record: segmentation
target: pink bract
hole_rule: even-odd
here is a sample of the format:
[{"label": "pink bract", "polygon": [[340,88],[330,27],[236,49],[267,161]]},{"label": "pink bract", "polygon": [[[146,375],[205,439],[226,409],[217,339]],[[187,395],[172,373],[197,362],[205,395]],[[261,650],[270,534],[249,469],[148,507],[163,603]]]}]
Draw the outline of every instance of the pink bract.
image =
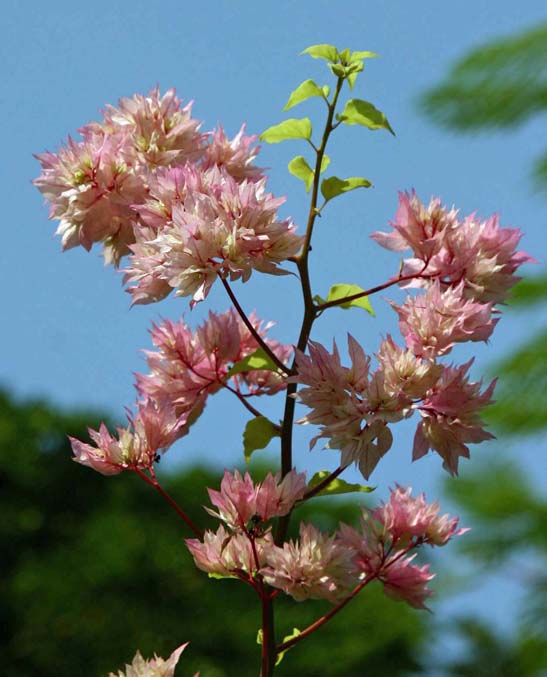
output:
[{"label": "pink bract", "polygon": [[173,408],[165,400],[161,403],[148,399],[139,404],[136,416],[128,415],[129,423],[127,428],[117,427],[117,437],[112,436],[103,422],[98,431],[89,428],[89,433],[95,445],[86,444],[74,438],[70,438],[75,461],[92,468],[105,475],[113,475],[128,469],[146,469],[151,467],[158,452],[164,451],[187,432],[186,420],[176,416]]},{"label": "pink bract", "polygon": [[465,364],[458,367],[453,366],[445,368],[436,386],[429,393],[419,406],[419,410],[422,420],[417,429],[414,441],[413,460],[419,459],[431,449],[435,450],[443,459],[443,467],[453,475],[457,474],[459,457],[470,458],[467,443],[476,443],[495,438],[492,434],[484,430],[484,424],[480,417],[481,410],[492,402],[492,396],[496,381],[492,381],[485,390],[481,392],[482,381],[476,382],[468,382],[467,373],[473,361],[471,360]]},{"label": "pink bract", "polygon": [[[177,322],[167,320],[153,326],[152,339],[157,351],[145,351],[150,373],[145,375],[137,375],[137,387],[141,396],[155,398],[168,398],[179,416],[185,414],[191,418],[198,416],[202,411],[208,396],[215,393],[229,380],[228,373],[232,365],[257,350],[258,344],[234,309],[221,314],[212,312],[195,333],[181,320]],[[251,395],[271,395],[286,387],[285,379],[276,372],[258,370],[232,376],[231,380],[236,390],[240,391],[244,385]],[[264,324],[252,313],[249,318],[256,330],[281,360],[287,363],[292,353],[292,348],[266,338],[266,333],[273,323]]]},{"label": "pink bract", "polygon": [[[295,225],[289,220],[278,220],[277,210],[285,200],[275,198],[265,190],[265,178],[258,181],[243,180],[240,184],[224,169],[215,166],[199,174],[192,169],[187,168],[185,189],[178,200],[169,207],[170,216],[150,241],[148,231],[136,231],[136,242],[139,247],[145,246],[149,253],[142,258],[143,250],[135,248],[126,269],[125,282],[138,283],[129,287],[130,294],[137,295],[136,303],[152,302],[155,298],[146,298],[146,272],[151,268],[147,258],[151,255],[159,266],[159,277],[171,286],[177,295],[192,297],[191,305],[204,300],[218,276],[228,279],[247,281],[253,270],[271,274],[287,274],[277,265],[297,253],[303,239],[295,233]],[[148,205],[148,223],[158,222],[153,214],[150,222],[150,210],[155,208]],[[190,183],[187,175],[192,172],[194,176]]]},{"label": "pink bract", "polygon": [[464,297],[464,282],[452,287],[447,287],[443,292],[437,279],[427,289],[425,294],[408,297],[403,305],[391,304],[399,316],[399,327],[408,348],[417,356],[430,358],[447,354],[455,343],[469,341],[487,341],[499,319],[492,319],[493,303],[479,303]]},{"label": "pink bract", "polygon": [[298,601],[323,598],[334,602],[347,595],[351,588],[358,582],[355,568],[352,562],[352,552],[336,541],[334,537],[321,533],[313,525],[301,523],[299,540],[286,542],[282,547],[272,546],[267,555],[268,565],[261,570],[264,580],[270,585],[283,591]]},{"label": "pink bract", "polygon": [[[251,574],[266,563],[265,557],[274,542],[269,532],[254,539],[254,550],[249,538],[244,533],[234,533],[225,529],[221,524],[216,532],[206,531],[202,541],[195,539],[187,539],[185,543],[194,558],[196,566],[207,573],[220,577],[237,577]],[[255,553],[258,560],[257,564]]]},{"label": "pink bract", "polygon": [[233,475],[226,471],[222,480],[220,491],[208,489],[210,501],[217,508],[218,512],[205,508],[209,513],[225,522],[232,529],[246,529],[250,521],[260,524],[274,517],[285,515],[289,513],[297,500],[302,499],[307,487],[304,473],[299,474],[292,470],[281,480],[279,476],[269,473],[263,481],[255,485],[248,472],[243,476],[236,470]]},{"label": "pink bract", "polygon": [[462,284],[465,297],[481,303],[501,303],[507,298],[510,289],[520,278],[513,275],[519,266],[535,260],[524,252],[515,250],[522,236],[520,229],[500,228],[497,214],[481,222],[473,213],[460,221],[456,210],[447,211],[437,199],[432,199],[428,208],[424,207],[414,192],[410,196],[406,193],[399,195],[399,206],[391,233],[377,232],[371,236],[381,245],[396,251],[413,250],[413,258],[405,259],[401,271],[401,277],[415,276],[410,280],[404,280],[401,285],[407,287],[428,287],[432,279],[438,279],[444,288]]},{"label": "pink bract", "polygon": [[412,539],[418,539],[422,542],[438,546],[445,545],[452,537],[464,534],[468,529],[458,529],[458,517],[452,518],[448,515],[439,516],[440,508],[437,501],[431,504],[426,503],[424,493],[415,498],[411,496],[412,489],[398,486],[390,491],[390,497],[388,501],[380,505],[369,514],[381,525],[381,537],[395,547],[406,547]]},{"label": "pink bract", "polygon": [[235,136],[230,142],[220,124],[217,129],[212,133],[203,160],[203,168],[207,169],[214,166],[224,167],[230,175],[240,182],[247,179],[256,181],[264,177],[264,169],[252,165],[261,148],[253,145],[259,137],[255,135],[245,135],[245,124]]},{"label": "pink bract", "polygon": [[[131,664],[126,664],[125,671],[120,670],[117,674],[113,673],[109,673],[109,677],[173,677],[180,657],[188,643],[184,643],[176,649],[173,652],[167,660],[162,659],[156,655],[151,659],[147,660],[143,658],[138,650],[135,655]],[[198,677],[197,673],[194,677]]]},{"label": "pink bract", "polygon": [[413,607],[421,609],[427,609],[424,602],[434,593],[427,588],[427,584],[436,576],[429,572],[429,565],[417,566],[411,563],[415,556],[413,556],[396,559],[386,565],[381,574],[380,579],[384,585],[384,593],[394,599],[405,601]]}]

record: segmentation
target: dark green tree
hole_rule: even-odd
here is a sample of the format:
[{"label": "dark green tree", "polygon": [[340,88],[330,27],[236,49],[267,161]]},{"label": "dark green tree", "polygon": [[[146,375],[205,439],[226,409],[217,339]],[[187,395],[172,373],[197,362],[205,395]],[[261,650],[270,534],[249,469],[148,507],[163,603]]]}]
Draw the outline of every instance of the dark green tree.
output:
[{"label": "dark green tree", "polygon": [[[547,22],[516,35],[501,37],[472,51],[454,64],[444,81],[424,94],[420,101],[421,108],[432,120],[454,131],[464,133],[503,129],[509,131],[547,111]],[[511,434],[531,434],[547,427],[547,326],[537,334],[521,344],[508,358],[494,365],[493,372],[501,377],[496,393],[497,403],[489,410],[489,419],[499,431]],[[515,310],[530,309],[537,313],[547,301],[547,272],[517,284],[510,304]],[[547,193],[547,149],[535,162],[533,174],[536,187]]]},{"label": "dark green tree", "polygon": [[[100,417],[86,414],[64,414],[41,402],[17,403],[6,394],[0,394],[0,457],[2,558],[0,562],[2,581],[1,626],[2,674],[8,677],[81,677],[105,675],[131,660],[137,648],[147,657],[155,652],[165,657],[183,641],[191,641],[176,672],[188,676],[201,669],[201,677],[243,676],[255,674],[259,648],[248,650],[261,625],[252,591],[234,580],[213,581],[196,569],[182,539],[190,535],[173,510],[151,488],[129,473],[107,478],[71,462],[67,433],[85,439],[87,425],[97,426]],[[381,591],[370,588],[317,633],[317,641],[295,647],[288,653],[279,669],[281,675],[323,676],[348,675],[376,677],[408,674],[419,669],[428,616],[385,597]],[[162,481],[195,521],[205,526],[208,517],[201,507],[207,500],[205,486],[218,486],[220,473],[201,468],[165,475]],[[299,604],[287,599],[280,611],[279,633],[289,634],[295,626],[302,629],[331,607],[326,602]],[[314,499],[304,515],[324,528],[334,528],[339,520],[352,521],[358,512],[354,502],[324,503],[324,499]]]},{"label": "dark green tree", "polygon": [[500,635],[484,622],[469,616],[451,622],[451,629],[461,636],[465,648],[455,660],[438,668],[438,674],[448,677],[544,677],[547,673],[547,539],[547,500],[538,494],[515,465],[498,459],[488,459],[471,474],[454,482],[445,482],[446,492],[466,517],[464,522],[473,524],[473,528],[459,544],[460,551],[468,558],[477,585],[492,572],[503,573],[520,583],[524,592],[522,608],[515,608],[513,621],[517,629],[510,637]]}]

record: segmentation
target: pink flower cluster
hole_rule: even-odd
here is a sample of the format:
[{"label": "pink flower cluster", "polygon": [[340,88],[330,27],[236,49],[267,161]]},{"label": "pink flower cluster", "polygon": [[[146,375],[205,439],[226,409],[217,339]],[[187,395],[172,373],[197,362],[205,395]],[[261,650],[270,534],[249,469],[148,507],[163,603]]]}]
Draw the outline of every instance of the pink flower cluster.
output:
[{"label": "pink flower cluster", "polygon": [[[126,664],[124,672],[120,670],[117,674],[109,673],[109,677],[174,677],[176,667],[182,653],[189,643],[185,643],[173,651],[169,658],[165,660],[155,654],[154,658],[148,660],[144,659],[139,650],[135,655],[131,664]],[[195,673],[194,677],[199,677],[199,673]]]},{"label": "pink flower cluster", "polygon": [[265,190],[266,180],[261,169],[253,164],[258,151],[254,144],[256,137],[244,135],[244,126],[231,141],[221,127],[211,133],[199,133],[200,123],[191,117],[191,103],[183,107],[173,88],[161,96],[157,87],[146,96],[138,95],[120,100],[118,108],[107,106],[101,122],[89,123],[80,129],[82,141],[71,140],[57,153],[45,153],[37,156],[42,166],[42,174],[34,182],[51,204],[50,217],[60,221],[57,233],[61,235],[64,250],[82,244],[88,251],[94,243],[102,243],[105,261],[118,265],[123,256],[131,254],[125,278],[135,303],[149,303],[163,298],[174,288],[179,295],[192,296],[192,304],[203,300],[217,276],[247,280],[254,269],[271,274],[284,274],[278,264],[297,253],[302,243],[291,220],[278,220],[277,210],[284,200],[275,198]]},{"label": "pink flower cluster", "polygon": [[425,287],[424,293],[408,297],[403,305],[391,304],[399,317],[399,325],[407,349],[398,347],[390,336],[383,341],[377,354],[378,368],[370,371],[370,359],[350,335],[348,342],[351,367],[342,366],[336,344],[332,353],[319,344],[310,343],[309,356],[297,353],[297,374],[289,379],[304,386],[296,396],[312,410],[299,422],[321,425],[320,433],[312,442],[312,447],[318,438],[327,438],[329,448],[341,449],[341,465],[356,463],[367,479],[381,457],[390,449],[393,437],[388,425],[419,412],[422,419],[417,428],[413,450],[414,461],[433,449],[443,458],[443,466],[452,474],[457,474],[459,457],[469,457],[468,444],[493,438],[484,428],[479,412],[492,401],[494,381],[481,392],[482,382],[469,382],[468,373],[472,361],[460,366],[440,364],[438,358],[448,354],[457,342],[488,340],[497,322],[495,304],[504,301],[511,286],[519,279],[513,274],[519,265],[533,259],[515,249],[521,236],[519,230],[499,228],[497,216],[482,223],[471,216],[459,222],[456,210],[447,211],[436,198],[425,208],[415,195],[401,194],[393,233],[374,233],[372,237],[385,247],[396,250],[413,248],[414,258],[405,260],[400,277],[393,280],[404,286]]},{"label": "pink flower cluster", "polygon": [[[158,351],[146,351],[150,373],[145,375],[137,374],[136,388],[141,399],[137,404],[137,415],[129,418],[128,428],[117,428],[117,438],[111,435],[103,423],[98,431],[89,430],[94,446],[71,438],[75,460],[106,475],[116,474],[127,469],[149,469],[157,458],[158,452],[164,452],[178,439],[187,434],[190,426],[202,413],[208,396],[230,383],[232,389],[242,397],[274,394],[285,387],[286,383],[276,371],[256,370],[228,376],[231,366],[256,351],[258,344],[236,312],[232,309],[222,314],[209,313],[208,319],[194,333],[183,321],[173,322],[166,320],[152,329],[152,340]],[[264,340],[282,362],[288,363],[293,349],[270,339]],[[250,319],[260,336],[264,338],[272,323],[264,324],[253,314]]]},{"label": "pink flower cluster", "polygon": [[232,475],[226,471],[219,491],[209,490],[210,499],[218,511],[206,510],[224,522],[216,532],[206,531],[202,540],[188,539],[186,543],[198,567],[214,577],[238,577],[256,588],[257,580],[282,591],[299,601],[310,598],[323,598],[335,602],[348,596],[355,587],[376,580],[382,581],[386,594],[417,607],[424,607],[424,601],[431,594],[426,585],[433,577],[427,565],[419,567],[413,563],[416,548],[423,544],[442,547],[454,536],[463,534],[467,529],[458,529],[458,519],[439,515],[439,504],[427,504],[424,496],[412,498],[410,489],[397,488],[391,491],[390,499],[373,510],[363,510],[360,531],[342,523],[339,531],[333,535],[324,534],[312,525],[301,523],[298,539],[284,543],[282,547],[275,545],[268,522],[272,518],[288,514],[297,502],[305,497],[306,486],[304,475],[293,470],[280,482],[278,476],[268,475],[263,482],[255,485],[247,472],[243,478],[237,471]]},{"label": "pink flower cluster", "polygon": [[459,367],[440,365],[435,360],[418,357],[410,350],[397,346],[389,336],[383,341],[377,354],[378,366],[375,371],[370,371],[370,359],[352,336],[348,338],[351,367],[342,366],[336,343],[332,354],[319,344],[310,342],[310,354],[297,353],[298,374],[290,379],[305,386],[297,394],[300,401],[312,410],[298,422],[317,424],[321,426],[319,435],[312,440],[312,447],[319,438],[327,438],[329,448],[342,450],[341,465],[357,464],[364,477],[368,479],[380,459],[391,447],[393,439],[389,425],[409,417],[417,410],[423,416],[415,437],[413,459],[421,458],[431,447],[443,458],[443,467],[453,474],[457,473],[459,456],[468,457],[467,443],[488,439],[493,436],[484,430],[478,412],[491,401],[494,382],[481,393],[481,382],[469,382],[467,375],[471,362]]},{"label": "pink flower cluster", "polygon": [[160,452],[164,452],[180,437],[187,433],[188,427],[184,418],[176,416],[173,406],[167,401],[160,402],[149,399],[138,404],[137,416],[128,415],[128,424],[126,428],[117,427],[117,437],[110,434],[105,424],[101,424],[99,431],[89,429],[90,436],[95,446],[80,441],[75,438],[70,438],[75,461],[106,475],[118,474],[125,470],[143,470],[151,467]]},{"label": "pink flower cluster", "polygon": [[[221,314],[211,312],[203,324],[194,332],[181,320],[177,322],[166,320],[152,328],[151,336],[157,351],[145,351],[150,371],[147,375],[137,375],[137,389],[144,398],[169,398],[179,415],[200,415],[208,395],[216,393],[230,378],[235,390],[245,396],[273,395],[286,387],[286,383],[278,372],[263,370],[254,370],[227,377],[231,366],[256,351],[259,345],[233,308]],[[249,318],[253,326],[269,347],[283,363],[287,363],[292,355],[292,347],[264,337],[274,323],[263,324],[253,313]]]},{"label": "pink flower cluster", "polygon": [[406,193],[399,194],[399,205],[391,233],[377,232],[371,236],[382,246],[395,251],[413,250],[413,257],[403,261],[401,277],[413,276],[412,280],[405,280],[402,286],[427,287],[431,278],[439,279],[443,288],[456,286],[462,283],[461,293],[464,297],[480,303],[499,303],[505,300],[510,289],[519,278],[513,276],[519,266],[534,259],[522,251],[515,251],[522,235],[519,229],[501,228],[497,214],[481,222],[474,213],[460,220],[456,209],[447,210],[438,198],[432,199],[427,207],[421,203],[414,191],[410,196]]}]

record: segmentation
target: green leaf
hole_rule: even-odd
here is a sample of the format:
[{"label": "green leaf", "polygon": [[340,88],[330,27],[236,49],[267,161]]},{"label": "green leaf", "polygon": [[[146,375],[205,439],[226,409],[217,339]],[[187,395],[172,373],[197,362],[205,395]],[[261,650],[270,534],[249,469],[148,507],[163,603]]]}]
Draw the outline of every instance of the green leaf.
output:
[{"label": "green leaf", "polygon": [[261,627],[257,632],[256,643],[261,646],[262,646],[263,642],[263,630]]},{"label": "green leaf", "polygon": [[[290,635],[283,637],[282,644],[300,635],[301,631],[295,627]],[[279,652],[276,661],[275,666],[279,665],[283,659],[285,654],[291,647],[290,647],[284,651]],[[259,642],[261,644],[263,643]]]},{"label": "green leaf", "polygon": [[278,428],[268,419],[262,416],[258,416],[248,422],[243,433],[244,453],[246,462],[248,463],[253,452],[256,450],[265,448],[273,438],[280,435]]},{"label": "green leaf", "polygon": [[367,58],[377,58],[378,56],[379,55],[375,53],[370,51],[354,51],[356,52],[352,52],[350,57],[350,61],[366,59]]},{"label": "green leaf", "polygon": [[347,74],[347,72],[346,67],[341,64],[335,63],[331,64],[329,64],[329,67],[333,74],[338,77],[341,77],[345,78]]},{"label": "green leaf", "polygon": [[[354,295],[365,291],[357,285],[340,283],[331,286],[326,302],[337,301],[346,297]],[[370,315],[374,316],[375,314],[367,296],[363,296],[359,298],[345,303],[340,303],[337,307],[344,309],[348,309],[352,307],[359,307],[367,311]]]},{"label": "green leaf", "polygon": [[358,75],[358,72],[354,72],[350,74],[349,74],[347,78],[347,81],[351,91],[352,90],[353,90],[354,85]]},{"label": "green leaf", "polygon": [[[318,496],[340,494],[353,493],[358,492],[369,493],[375,490],[375,487],[353,483],[349,483],[337,478],[332,481],[316,495]],[[322,470],[315,473],[308,484],[308,489],[313,489],[328,477],[332,473],[327,470]]]},{"label": "green leaf", "polygon": [[218,580],[230,578],[237,578],[237,576],[229,574],[209,573],[208,572],[208,577],[212,579],[218,579]]},{"label": "green leaf", "polygon": [[314,173],[306,160],[303,156],[297,156],[291,160],[288,165],[288,169],[290,173],[305,182],[307,192],[309,191],[313,183],[314,177]]},{"label": "green leaf", "polygon": [[330,88],[328,85],[324,85],[321,89],[322,89],[322,92],[325,98],[326,99],[327,99],[330,93]]},{"label": "green leaf", "polygon": [[228,378],[240,373],[257,370],[279,371],[278,367],[269,355],[265,352],[263,348],[260,347],[251,354],[234,364],[227,374]]},{"label": "green leaf", "polygon": [[260,135],[260,140],[269,143],[278,143],[290,139],[310,139],[312,134],[312,126],[309,118],[305,118],[297,119],[291,118],[269,128]]},{"label": "green leaf", "polygon": [[340,52],[339,53],[339,58],[341,62],[346,63],[349,61],[350,57],[350,50],[346,48]]},{"label": "green leaf", "polygon": [[[305,182],[307,193],[313,184],[314,178],[314,172],[306,160],[303,156],[297,156],[291,160],[288,165],[288,169],[290,173]],[[330,163],[330,157],[324,153],[321,164],[320,173],[322,173],[326,170]]]},{"label": "green leaf", "polygon": [[331,161],[329,156],[326,154],[324,154],[322,160],[320,169],[320,173],[322,173],[326,170],[329,165]]},{"label": "green leaf", "polygon": [[369,102],[358,99],[351,99],[346,102],[345,108],[342,113],[337,115],[337,119],[348,125],[353,125],[358,124],[366,127],[372,130],[384,128],[391,132],[394,136],[395,134],[388,121],[384,113],[375,108],[374,105]]},{"label": "green leaf", "polygon": [[310,55],[313,59],[324,59],[332,62],[336,62],[338,58],[338,53],[337,49],[333,45],[325,44],[319,44],[308,47],[302,51],[301,54],[306,54]]},{"label": "green leaf", "polygon": [[312,97],[318,96],[323,97],[324,95],[323,89],[318,86],[313,80],[309,79],[300,84],[290,95],[289,99],[283,110],[285,111],[302,102]]},{"label": "green leaf", "polygon": [[373,185],[369,180],[362,177],[350,177],[346,179],[341,179],[335,176],[333,176],[323,180],[321,184],[321,192],[326,201],[328,201],[341,194],[362,187],[367,188]]}]

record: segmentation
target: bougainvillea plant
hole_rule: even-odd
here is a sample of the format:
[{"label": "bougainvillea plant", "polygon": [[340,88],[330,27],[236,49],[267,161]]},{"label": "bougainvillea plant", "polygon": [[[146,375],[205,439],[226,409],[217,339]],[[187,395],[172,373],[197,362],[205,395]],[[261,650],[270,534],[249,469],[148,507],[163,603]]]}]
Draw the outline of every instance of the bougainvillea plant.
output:
[{"label": "bougainvillea plant", "polygon": [[[301,229],[277,214],[283,201],[267,191],[265,171],[255,164],[259,150],[257,137],[246,135],[245,126],[230,140],[221,126],[207,133],[171,89],[121,99],[117,107],[107,105],[101,121],[87,124],[57,152],[37,155],[43,169],[35,184],[51,205],[50,218],[58,220],[63,249],[100,244],[106,262],[120,268],[134,304],[157,303],[172,293],[189,299],[190,308],[205,301],[214,283],[224,287],[231,305],[225,313],[213,313],[195,330],[184,320],[165,320],[151,329],[154,350],[146,352],[149,373],[136,376],[137,402],[125,428],[90,430],[91,443],[72,439],[74,460],[107,476],[131,471],[160,492],[185,523],[191,537],[185,542],[198,567],[213,578],[235,578],[254,589],[262,609],[260,675],[270,677],[286,651],[316,632],[374,580],[381,583],[386,595],[425,610],[432,572],[414,559],[424,545],[439,547],[466,531],[434,504],[396,484],[387,500],[373,509],[363,509],[359,525],[341,524],[336,533],[323,533],[310,523],[301,523],[297,539],[287,539],[289,520],[297,520],[299,506],[319,495],[367,489],[339,477],[354,464],[367,481],[392,444],[394,424],[415,415],[418,420],[412,453],[413,461],[435,451],[450,474],[457,474],[460,457],[469,458],[469,444],[491,439],[480,413],[491,401],[494,385],[469,380],[470,362],[458,365],[446,361],[455,343],[489,340],[520,265],[532,259],[517,249],[520,231],[501,227],[497,217],[462,216],[435,198],[425,205],[414,191],[402,193],[390,228],[370,235],[381,246],[405,255],[390,278],[369,289],[347,284],[333,284],[326,299],[313,294],[308,265],[316,217],[327,215],[329,202],[347,192],[372,185],[366,178],[326,176],[328,139],[341,124],[393,132],[386,116],[371,103],[354,97],[340,102],[374,52],[341,50],[322,43],[303,52],[326,63],[335,84],[321,86],[309,78],[291,92],[285,111],[315,96],[324,102],[326,115],[321,135],[313,135],[310,118],[290,118],[266,130],[259,138],[268,144],[297,139],[308,143],[310,160],[299,154],[289,164],[289,171],[304,182],[310,197],[307,224]],[[279,437],[281,466],[258,482],[247,473],[225,471],[219,490],[209,489],[210,513],[220,522],[216,531],[203,531],[157,481],[155,464],[205,410],[206,400],[223,388],[232,392],[252,416],[244,431],[245,457]],[[335,342],[330,349],[310,339],[315,319],[330,308],[358,306],[372,312],[369,296],[397,285],[409,291],[403,304],[390,302],[399,319],[400,341],[389,335],[366,351],[353,336],[348,336],[349,363],[344,365]],[[304,310],[294,346],[281,344],[267,335],[273,325],[243,311],[233,282],[247,283],[255,272],[280,276],[292,270],[300,281]],[[341,455],[337,469],[309,477],[293,465],[292,437],[297,400],[306,408],[297,423],[318,427],[311,447],[320,439]],[[332,609],[309,626],[281,639],[275,633],[274,606],[278,594],[302,601],[324,597],[332,603]],[[125,675],[173,675],[185,643],[168,658],[146,660],[137,652]],[[285,401],[280,423],[268,420],[255,405],[256,398],[282,393]]]}]

